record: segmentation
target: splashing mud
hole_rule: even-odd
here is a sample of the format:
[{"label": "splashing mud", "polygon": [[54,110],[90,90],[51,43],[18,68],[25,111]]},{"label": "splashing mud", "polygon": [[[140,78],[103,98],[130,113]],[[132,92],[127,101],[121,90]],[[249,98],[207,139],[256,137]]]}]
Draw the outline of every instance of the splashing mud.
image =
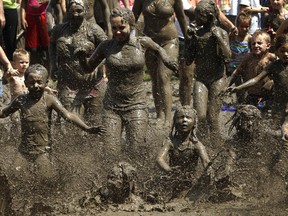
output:
[{"label": "splashing mud", "polygon": [[[257,120],[257,133],[240,136],[235,135],[235,128],[228,137],[229,125],[224,125],[233,114],[222,112],[220,120],[224,142],[219,148],[213,150],[207,143],[207,147],[214,173],[213,178],[203,170],[200,161],[194,173],[181,173],[176,171],[171,173],[164,173],[157,167],[155,162],[157,153],[169,129],[155,127],[152,95],[148,94],[150,125],[147,136],[147,145],[143,146],[141,153],[130,158],[127,152],[123,152],[122,163],[108,164],[111,160],[108,155],[103,154],[105,146],[100,137],[84,133],[73,126],[65,123],[60,129],[57,125],[53,127],[53,164],[57,173],[52,179],[39,179],[33,175],[33,165],[24,170],[13,166],[20,138],[19,134],[9,134],[11,123],[9,118],[0,121],[1,141],[0,166],[0,215],[113,215],[121,216],[138,215],[269,215],[287,215],[288,205],[286,201],[288,178],[287,174],[288,156],[279,137],[270,134],[267,129],[269,125],[266,120],[253,118],[250,121]],[[179,105],[179,97],[174,97],[174,107]],[[150,83],[145,83],[148,92],[151,88]],[[173,88],[178,88],[178,82],[173,82]],[[210,140],[201,140],[204,145]],[[134,162],[136,157],[142,162]],[[114,187],[116,194],[110,191]],[[124,139],[122,144],[126,145]]]}]

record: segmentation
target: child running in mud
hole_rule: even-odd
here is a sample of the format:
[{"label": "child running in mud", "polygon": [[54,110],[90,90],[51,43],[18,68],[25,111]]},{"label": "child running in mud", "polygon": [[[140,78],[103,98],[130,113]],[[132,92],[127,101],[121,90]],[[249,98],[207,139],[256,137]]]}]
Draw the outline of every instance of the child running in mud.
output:
[{"label": "child running in mud", "polygon": [[[195,11],[195,19],[198,26],[202,26],[197,31],[194,29],[190,29],[191,38],[186,51],[186,62],[189,66],[195,59],[195,81],[193,93],[193,102],[199,118],[200,127],[200,131],[204,136],[208,133],[201,130],[205,128],[210,129],[211,136],[216,144],[221,143],[219,123],[219,117],[221,104],[221,100],[219,96],[220,92],[225,88],[226,81],[225,64],[231,58],[231,52],[229,46],[229,40],[227,32],[219,27],[216,26],[215,23],[219,13],[218,9],[214,1],[210,0],[201,0],[197,5]],[[206,122],[206,118],[208,125],[204,125]]]},{"label": "child running in mud", "polygon": [[[182,171],[194,171],[198,163],[198,159],[200,156],[204,169],[209,168],[210,161],[205,147],[198,139],[196,135],[198,121],[196,111],[189,106],[183,106],[176,109],[173,119],[173,124],[171,132],[169,138],[164,140],[163,146],[158,154],[157,161],[160,167],[164,170],[169,172],[175,169],[179,169]],[[169,157],[169,162],[165,161]]]},{"label": "child running in mud", "polygon": [[[251,79],[239,86],[227,89],[231,92],[236,92],[242,89],[248,88],[249,87],[254,86],[260,82],[268,76],[272,78],[274,82],[274,89],[273,87],[274,93],[273,98],[274,100],[272,105],[273,125],[272,129],[278,129],[282,124],[282,134],[284,140],[288,141],[288,132],[287,128],[288,122],[287,114],[288,94],[288,39],[288,35],[284,34],[276,38],[275,46],[276,52],[275,52],[279,59],[275,61],[270,64],[259,74],[255,77]],[[257,45],[255,46],[259,46],[259,53],[262,46]]]},{"label": "child running in mud", "polygon": [[[255,77],[262,72],[264,68],[272,62],[276,60],[275,54],[268,52],[271,45],[271,39],[268,33],[263,31],[257,30],[253,35],[251,41],[251,51],[233,73],[230,80],[229,85],[230,86],[235,83],[237,79],[242,79],[242,82],[245,82]],[[266,104],[265,108],[269,108],[269,102],[271,103],[272,98],[272,94],[271,90],[273,82],[267,77],[260,82],[256,85],[249,87],[246,91],[247,95],[242,101],[239,95],[243,95],[243,93],[237,94],[238,98],[238,102],[243,102],[246,104],[250,104],[255,106],[261,108],[260,104]]]},{"label": "child running in mud", "polygon": [[[80,128],[90,133],[102,134],[105,130],[101,127],[89,127],[76,115],[67,111],[55,96],[48,94],[44,91],[48,81],[48,72],[44,66],[37,64],[35,65],[31,65],[25,72],[24,79],[25,77],[25,84],[28,89],[28,93],[19,95],[6,107],[0,111],[0,118],[4,118],[19,110],[21,118],[21,128],[22,138],[21,143],[18,148],[19,152],[15,158],[14,167],[17,171],[22,170],[27,170],[32,164],[37,168],[37,172],[40,177],[47,178],[53,177],[55,173],[50,159],[51,145],[51,115],[53,110],[60,114],[63,118],[79,127]],[[25,174],[26,173],[18,172],[19,173]]]}]

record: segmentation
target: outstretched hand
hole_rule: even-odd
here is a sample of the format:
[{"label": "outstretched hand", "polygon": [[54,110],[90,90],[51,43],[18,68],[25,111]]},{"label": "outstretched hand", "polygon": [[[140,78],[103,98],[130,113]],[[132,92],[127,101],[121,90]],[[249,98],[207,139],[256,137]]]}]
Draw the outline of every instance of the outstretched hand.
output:
[{"label": "outstretched hand", "polygon": [[106,133],[106,129],[102,126],[93,126],[91,127],[90,127],[85,131],[92,134],[104,135],[102,134]]}]

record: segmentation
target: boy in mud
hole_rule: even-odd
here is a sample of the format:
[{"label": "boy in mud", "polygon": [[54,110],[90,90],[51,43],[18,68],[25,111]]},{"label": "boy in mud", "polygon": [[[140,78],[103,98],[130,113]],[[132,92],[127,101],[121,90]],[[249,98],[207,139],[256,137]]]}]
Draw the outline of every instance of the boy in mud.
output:
[{"label": "boy in mud", "polygon": [[[25,84],[28,89],[28,93],[17,96],[11,103],[11,104],[0,111],[0,118],[4,118],[19,110],[21,118],[22,139],[18,149],[19,153],[16,156],[14,164],[17,171],[26,170],[33,164],[37,169],[37,176],[43,177],[45,179],[55,176],[55,173],[52,165],[50,156],[51,146],[51,118],[52,110],[54,110],[58,113],[65,119],[70,122],[71,122],[80,128],[90,133],[102,134],[105,130],[101,127],[89,127],[76,115],[67,111],[55,96],[47,94],[44,91],[48,81],[48,72],[44,66],[37,64],[30,66],[26,71],[24,76],[25,78]],[[20,175],[26,172],[18,172]]]},{"label": "boy in mud", "polygon": [[[242,62],[232,74],[229,84],[230,87],[238,78],[242,78],[242,82],[245,82],[261,73],[265,67],[276,60],[276,55],[268,51],[271,45],[271,39],[268,33],[263,31],[257,30],[253,35],[251,41],[251,52],[246,56]],[[253,105],[257,107],[260,102],[266,102],[266,108],[269,108],[269,101],[271,101],[272,97],[271,89],[273,84],[273,81],[267,77],[255,85],[250,87],[246,89],[247,96],[243,99],[244,103]],[[237,95],[238,97],[238,102],[242,102],[240,97],[244,94],[241,93]]]}]

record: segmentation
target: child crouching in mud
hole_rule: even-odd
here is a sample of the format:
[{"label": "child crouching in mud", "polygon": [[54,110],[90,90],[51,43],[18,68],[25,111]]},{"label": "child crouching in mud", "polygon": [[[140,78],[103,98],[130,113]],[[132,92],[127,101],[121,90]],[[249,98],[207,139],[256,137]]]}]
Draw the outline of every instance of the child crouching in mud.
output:
[{"label": "child crouching in mud", "polygon": [[53,178],[56,175],[51,162],[51,118],[52,110],[54,110],[63,117],[63,118],[89,133],[101,134],[106,131],[101,127],[89,127],[76,115],[67,111],[55,96],[48,94],[44,91],[48,82],[48,72],[44,66],[37,64],[30,66],[25,72],[24,79],[25,77],[25,84],[28,90],[28,94],[20,94],[6,107],[0,111],[0,118],[4,118],[19,110],[20,111],[21,125],[21,142],[18,148],[18,152],[15,159],[13,167],[21,175],[26,173],[20,170],[27,170],[32,167],[36,168],[35,172],[37,176],[44,180]]},{"label": "child crouching in mud", "polygon": [[189,181],[185,183],[181,189],[179,184],[177,187],[182,191],[191,187],[191,185],[195,172],[197,165],[199,157],[200,157],[205,172],[212,174],[212,169],[210,161],[205,147],[198,139],[196,135],[198,119],[197,116],[196,111],[189,106],[178,107],[174,114],[172,130],[169,137],[165,139],[162,147],[158,155],[157,160],[159,167],[168,172],[174,171],[178,171],[181,173],[178,177],[180,181],[184,180],[181,175]]}]

